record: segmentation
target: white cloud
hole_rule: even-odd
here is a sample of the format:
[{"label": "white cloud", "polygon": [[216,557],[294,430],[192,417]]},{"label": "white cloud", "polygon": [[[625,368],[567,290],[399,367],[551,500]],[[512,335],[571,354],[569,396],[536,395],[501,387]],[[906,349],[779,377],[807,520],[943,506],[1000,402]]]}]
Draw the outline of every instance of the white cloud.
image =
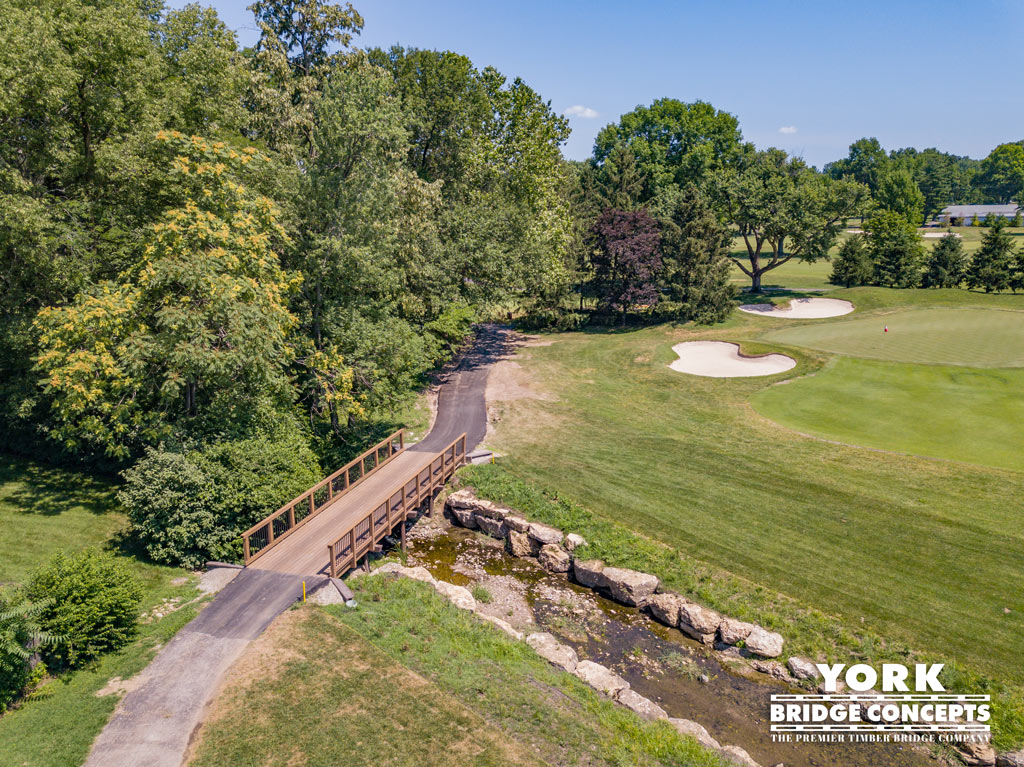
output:
[{"label": "white cloud", "polygon": [[594,119],[599,117],[599,113],[594,109],[581,105],[573,105],[564,110],[563,114],[565,115],[578,117],[586,119]]},{"label": "white cloud", "polygon": [[794,126],[783,126],[779,128],[779,133],[784,134],[793,134],[797,133],[797,128]]}]

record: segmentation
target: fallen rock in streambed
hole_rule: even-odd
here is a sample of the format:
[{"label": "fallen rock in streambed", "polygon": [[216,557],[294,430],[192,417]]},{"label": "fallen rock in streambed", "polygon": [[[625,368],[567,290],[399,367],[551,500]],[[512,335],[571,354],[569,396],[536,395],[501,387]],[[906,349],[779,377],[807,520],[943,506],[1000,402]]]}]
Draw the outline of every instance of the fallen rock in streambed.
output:
[{"label": "fallen rock in streambed", "polygon": [[540,550],[538,554],[538,560],[542,567],[550,572],[557,573],[564,573],[568,572],[571,566],[571,557],[565,550],[555,544],[545,544]]}]

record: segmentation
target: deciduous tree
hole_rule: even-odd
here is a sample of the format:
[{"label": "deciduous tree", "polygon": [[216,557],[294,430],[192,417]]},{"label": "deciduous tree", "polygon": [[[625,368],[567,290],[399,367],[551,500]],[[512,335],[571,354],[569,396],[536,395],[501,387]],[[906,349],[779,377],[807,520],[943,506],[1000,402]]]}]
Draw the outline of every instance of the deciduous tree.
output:
[{"label": "deciduous tree", "polygon": [[657,281],[662,265],[660,246],[661,234],[657,222],[644,210],[626,212],[610,209],[603,212],[594,225],[595,252],[593,258],[596,288],[602,306],[621,313],[623,325],[628,311],[639,306],[656,304],[659,296]]}]

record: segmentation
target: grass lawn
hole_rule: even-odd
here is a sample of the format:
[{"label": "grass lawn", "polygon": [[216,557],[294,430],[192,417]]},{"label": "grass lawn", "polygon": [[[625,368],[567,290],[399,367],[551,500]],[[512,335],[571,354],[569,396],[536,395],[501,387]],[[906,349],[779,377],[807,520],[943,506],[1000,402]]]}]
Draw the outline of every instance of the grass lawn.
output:
[{"label": "grass lawn", "polygon": [[[870,316],[786,327],[764,334],[763,340],[791,346],[798,346],[850,356],[890,361],[982,367],[1024,367],[1024,312],[976,308],[950,308],[940,307],[888,312]],[[777,320],[780,324],[790,320]]]},{"label": "grass lawn", "polygon": [[824,438],[859,445],[980,464],[1024,472],[1024,396],[1024,369],[999,370],[880,362],[866,359],[840,358],[821,373],[779,386],[766,387],[753,395],[752,404],[758,412],[785,426]]},{"label": "grass lawn", "polygon": [[[196,606],[188,605],[159,620],[141,624],[139,637],[119,652],[102,658],[90,666],[49,681],[19,708],[0,716],[0,765],[16,767],[79,767],[94,739],[115,708],[119,695],[95,696],[113,676],[128,679],[150,662],[158,646],[166,642],[195,614]],[[104,548],[127,522],[115,503],[113,486],[85,475],[0,455],[0,583],[19,583],[57,551],[73,551],[92,546]],[[171,598],[186,602],[197,596],[193,578],[181,569],[159,566],[122,555],[144,586],[143,613]]]},{"label": "grass lawn", "polygon": [[677,734],[667,723],[648,724],[590,690],[573,676],[557,671],[527,647],[441,600],[428,585],[387,577],[353,579],[358,609],[301,607],[281,616],[237,663],[200,732],[189,767],[272,767],[299,764],[315,767],[351,764],[412,767],[530,765],[719,765],[717,758]]},{"label": "grass lawn", "polygon": [[112,484],[80,474],[0,454],[0,584],[18,582],[57,551],[102,545],[126,525],[126,518],[117,510]]},{"label": "grass lawn", "polygon": [[[540,487],[575,500],[604,519],[616,521],[668,545],[692,559],[838,616],[842,621],[1018,685],[1024,683],[1024,668],[1018,663],[1024,634],[1024,593],[1016,586],[1024,569],[1024,526],[1020,525],[1020,473],[865,450],[808,438],[756,414],[749,398],[779,377],[725,380],[689,376],[668,370],[672,344],[698,338],[740,341],[748,353],[780,350],[756,340],[781,321],[736,313],[726,324],[710,329],[662,326],[639,330],[552,335],[553,345],[524,349],[516,360],[549,399],[523,399],[499,405],[495,447],[508,454],[507,469]],[[858,290],[835,293],[865,307],[936,303],[1004,306],[1014,299],[957,292]],[[799,360],[793,376],[821,369],[825,356],[793,348],[785,350]]]}]

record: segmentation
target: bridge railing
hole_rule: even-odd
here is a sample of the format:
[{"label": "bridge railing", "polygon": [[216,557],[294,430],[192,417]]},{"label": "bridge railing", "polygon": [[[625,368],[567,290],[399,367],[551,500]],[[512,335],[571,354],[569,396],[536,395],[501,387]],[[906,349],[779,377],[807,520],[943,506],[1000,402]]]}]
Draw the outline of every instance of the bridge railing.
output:
[{"label": "bridge railing", "polygon": [[417,508],[427,500],[451,478],[455,470],[467,462],[466,445],[466,434],[463,434],[435,456],[429,465],[379,497],[378,502],[346,532],[337,539],[328,543],[329,572],[332,578],[338,577],[352,568],[386,536],[390,534],[398,523],[404,523],[407,512]]},{"label": "bridge railing", "polygon": [[405,449],[404,430],[398,430],[279,509],[247,530],[242,534],[244,561],[246,566],[281,541],[337,499],[388,463]]}]

